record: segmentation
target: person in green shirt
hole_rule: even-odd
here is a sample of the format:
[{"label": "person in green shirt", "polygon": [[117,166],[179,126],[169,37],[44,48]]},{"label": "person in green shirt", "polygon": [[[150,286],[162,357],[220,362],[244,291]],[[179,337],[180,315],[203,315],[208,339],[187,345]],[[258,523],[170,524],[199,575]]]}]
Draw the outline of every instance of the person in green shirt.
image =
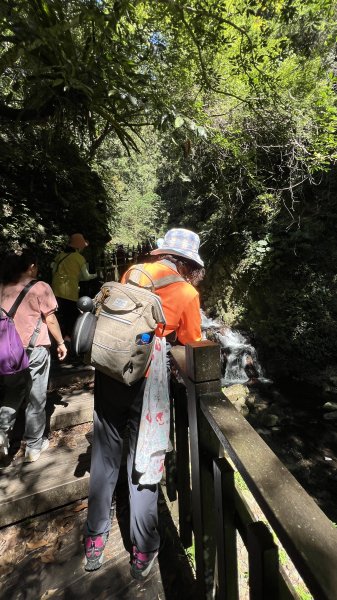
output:
[{"label": "person in green shirt", "polygon": [[53,274],[52,283],[52,288],[57,300],[58,306],[58,312],[61,329],[64,340],[70,342],[73,328],[78,315],[76,304],[79,297],[79,281],[87,281],[96,278],[97,274],[89,274],[85,259],[81,253],[88,244],[84,237],[81,233],[74,233],[69,238],[67,245],[64,250],[57,255],[52,264],[52,270]]}]

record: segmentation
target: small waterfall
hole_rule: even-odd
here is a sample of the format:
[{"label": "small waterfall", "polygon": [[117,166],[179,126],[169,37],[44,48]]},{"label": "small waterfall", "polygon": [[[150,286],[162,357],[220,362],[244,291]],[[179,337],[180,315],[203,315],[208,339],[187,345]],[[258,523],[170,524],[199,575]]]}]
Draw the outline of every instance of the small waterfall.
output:
[{"label": "small waterfall", "polygon": [[265,382],[269,381],[263,377],[262,369],[257,356],[256,350],[240,332],[233,330],[219,322],[209,318],[201,310],[203,339],[211,339],[220,343],[224,368],[223,377],[221,381],[223,386],[228,386],[239,383],[243,384],[254,381]]},{"label": "small waterfall", "polygon": [[223,333],[218,332],[216,336],[225,352],[227,358],[225,372],[222,384],[226,386],[238,383],[246,383],[253,379],[260,379],[262,376],[262,370],[257,358],[257,354],[255,348],[249,344],[242,334],[234,330],[229,329]]}]

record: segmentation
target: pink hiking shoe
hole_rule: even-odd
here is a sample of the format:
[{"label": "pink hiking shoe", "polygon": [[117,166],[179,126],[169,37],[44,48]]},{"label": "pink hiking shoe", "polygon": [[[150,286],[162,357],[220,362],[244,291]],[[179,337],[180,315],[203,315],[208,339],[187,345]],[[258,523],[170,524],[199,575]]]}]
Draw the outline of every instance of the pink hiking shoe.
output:
[{"label": "pink hiking shoe", "polygon": [[149,574],[151,570],[155,560],[158,555],[158,551],[153,552],[149,553],[142,553],[138,550],[136,546],[133,546],[131,565],[130,572],[132,576],[136,579],[140,580],[144,580]]},{"label": "pink hiking shoe", "polygon": [[85,539],[85,571],[92,571],[96,570],[100,568],[103,562],[103,554],[109,534],[105,532],[105,534],[93,536],[87,536]]}]

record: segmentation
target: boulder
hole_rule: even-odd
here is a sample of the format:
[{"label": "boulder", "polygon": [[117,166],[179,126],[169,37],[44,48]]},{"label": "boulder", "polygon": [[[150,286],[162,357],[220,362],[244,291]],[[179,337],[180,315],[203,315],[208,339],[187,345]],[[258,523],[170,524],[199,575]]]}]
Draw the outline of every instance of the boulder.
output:
[{"label": "boulder", "polygon": [[337,420],[337,411],[333,411],[335,412],[329,412],[323,415],[323,418],[327,420]]},{"label": "boulder", "polygon": [[261,423],[266,427],[274,428],[279,422],[279,416],[271,413],[264,413],[261,418]]},{"label": "boulder", "polygon": [[327,411],[337,411],[337,402],[327,402],[323,405],[323,409]]},{"label": "boulder", "polygon": [[238,411],[245,417],[247,417],[249,413],[249,409],[247,405],[248,403],[247,401],[249,397],[250,393],[248,387],[242,384],[235,384],[228,387],[223,388],[223,392],[230,401]]},{"label": "boulder", "polygon": [[246,385],[240,384],[234,384],[234,385],[227,387],[223,388],[223,392],[228,399],[232,402],[238,401],[239,398],[243,398],[246,400],[249,395],[250,394],[249,389]]},{"label": "boulder", "polygon": [[247,405],[245,404],[239,408],[238,411],[245,417],[247,417],[249,414],[249,409]]},{"label": "boulder", "polygon": [[256,399],[255,395],[254,394],[250,394],[246,399],[246,404],[247,406],[252,407],[255,405]]}]

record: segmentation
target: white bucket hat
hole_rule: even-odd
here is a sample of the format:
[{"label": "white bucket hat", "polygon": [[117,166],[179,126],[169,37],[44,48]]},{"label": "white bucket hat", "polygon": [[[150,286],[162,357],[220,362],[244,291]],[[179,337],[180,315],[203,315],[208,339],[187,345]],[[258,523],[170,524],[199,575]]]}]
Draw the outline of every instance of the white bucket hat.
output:
[{"label": "white bucket hat", "polygon": [[168,231],[162,240],[160,240],[161,244],[158,248],[151,251],[150,254],[155,255],[170,254],[184,257],[193,261],[203,267],[204,263],[198,253],[200,243],[200,239],[198,235],[192,231],[180,228],[173,228]]}]

